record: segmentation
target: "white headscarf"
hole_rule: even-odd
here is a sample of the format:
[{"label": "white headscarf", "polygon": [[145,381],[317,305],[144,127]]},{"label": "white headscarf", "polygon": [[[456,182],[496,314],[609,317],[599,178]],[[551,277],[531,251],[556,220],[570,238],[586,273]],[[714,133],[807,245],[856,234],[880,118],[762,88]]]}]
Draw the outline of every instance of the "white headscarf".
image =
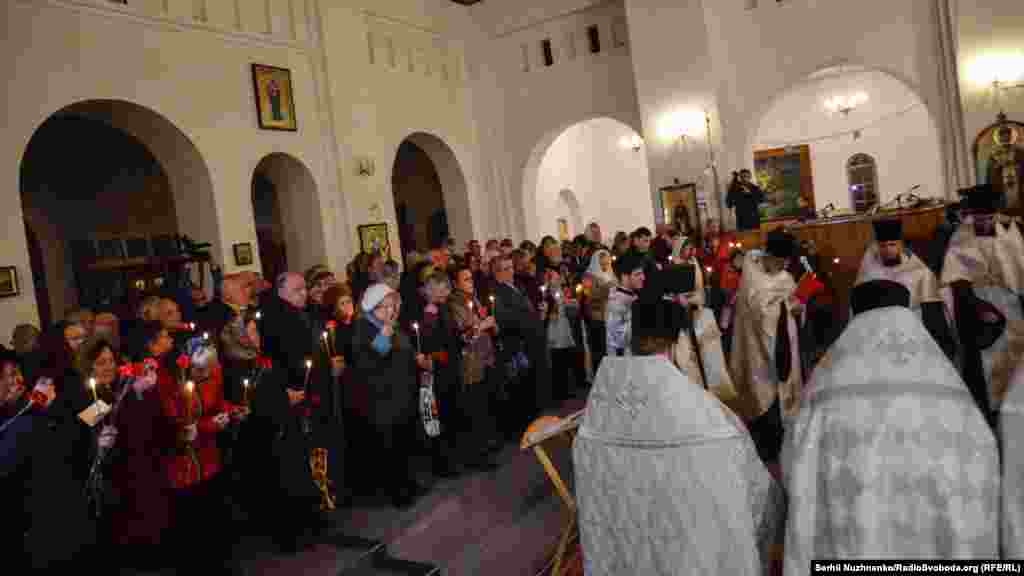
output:
[{"label": "white headscarf", "polygon": [[999,460],[995,439],[959,374],[914,314],[905,307],[887,307],[867,311],[855,317],[817,366],[803,396],[799,414],[786,434],[781,461],[790,500],[785,545],[785,573],[789,576],[806,573],[812,558],[991,558],[999,555]]},{"label": "white headscarf", "polygon": [[589,266],[585,274],[589,275],[607,283],[611,283],[615,281],[614,273],[610,272],[606,272],[602,270],[600,263],[602,255],[606,255],[610,258],[611,256],[610,251],[603,249],[598,249],[591,257]]}]

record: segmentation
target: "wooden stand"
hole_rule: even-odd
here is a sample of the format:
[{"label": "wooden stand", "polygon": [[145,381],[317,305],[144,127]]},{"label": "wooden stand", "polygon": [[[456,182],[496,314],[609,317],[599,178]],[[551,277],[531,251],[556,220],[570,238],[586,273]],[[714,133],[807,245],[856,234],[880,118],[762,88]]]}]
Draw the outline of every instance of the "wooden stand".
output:
[{"label": "wooden stand", "polygon": [[565,439],[571,446],[576,434],[583,411],[579,411],[563,419],[551,416],[547,416],[536,419],[527,429],[522,438],[521,450],[532,450],[547,475],[564,506],[566,518],[554,555],[550,576],[563,576],[568,566],[565,560],[570,547],[579,538],[576,502],[549,455],[545,447],[557,439]]}]

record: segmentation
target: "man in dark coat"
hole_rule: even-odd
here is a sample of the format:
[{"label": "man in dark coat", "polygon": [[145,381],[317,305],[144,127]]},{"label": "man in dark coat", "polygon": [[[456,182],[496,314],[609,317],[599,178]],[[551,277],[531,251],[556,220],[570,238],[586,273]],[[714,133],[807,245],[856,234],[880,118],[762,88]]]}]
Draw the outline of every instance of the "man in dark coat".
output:
[{"label": "man in dark coat", "polygon": [[758,229],[760,225],[760,217],[758,206],[766,200],[763,190],[751,181],[751,170],[743,169],[738,173],[734,173],[734,178],[727,193],[726,204],[727,208],[734,208],[737,225],[737,230],[741,231]]},{"label": "man in dark coat", "polygon": [[[499,361],[509,368],[509,390],[513,406],[504,412],[510,414],[509,422],[505,423],[507,433],[519,436],[529,422],[542,408],[551,404],[550,364],[546,346],[547,340],[542,319],[548,305],[541,300],[535,308],[528,297],[514,285],[514,267],[510,257],[501,255],[495,265],[495,315],[499,328],[499,336],[503,351]],[[524,366],[522,360],[526,360],[528,364]]]}]

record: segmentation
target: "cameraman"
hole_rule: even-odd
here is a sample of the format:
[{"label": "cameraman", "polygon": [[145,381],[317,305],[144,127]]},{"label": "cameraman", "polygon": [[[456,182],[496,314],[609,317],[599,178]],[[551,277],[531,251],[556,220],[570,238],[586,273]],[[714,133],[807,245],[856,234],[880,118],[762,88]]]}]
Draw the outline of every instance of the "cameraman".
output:
[{"label": "cameraman", "polygon": [[738,172],[733,172],[733,180],[730,185],[726,199],[726,207],[735,209],[735,213],[738,231],[753,230],[760,228],[760,220],[758,205],[766,200],[763,190],[751,181],[751,172],[747,168]]}]

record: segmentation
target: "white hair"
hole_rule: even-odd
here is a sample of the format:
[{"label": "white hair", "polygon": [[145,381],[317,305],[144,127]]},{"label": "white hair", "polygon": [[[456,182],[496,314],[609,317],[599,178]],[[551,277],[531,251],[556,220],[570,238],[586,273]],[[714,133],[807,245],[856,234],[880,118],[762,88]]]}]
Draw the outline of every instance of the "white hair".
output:
[{"label": "white hair", "polygon": [[193,352],[190,358],[192,365],[201,368],[206,368],[212,366],[217,361],[218,355],[216,349],[212,346],[201,346]]}]

